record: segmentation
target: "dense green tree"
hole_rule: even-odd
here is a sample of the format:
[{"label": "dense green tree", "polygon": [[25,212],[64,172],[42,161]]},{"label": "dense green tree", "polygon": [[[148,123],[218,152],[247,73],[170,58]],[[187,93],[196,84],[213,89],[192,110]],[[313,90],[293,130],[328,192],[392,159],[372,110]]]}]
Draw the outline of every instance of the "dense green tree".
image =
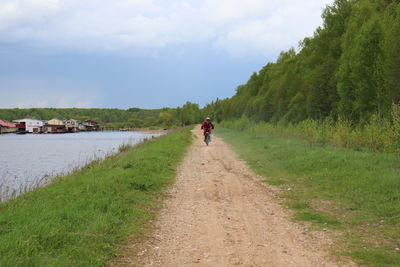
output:
[{"label": "dense green tree", "polygon": [[294,49],[282,52],[275,63],[268,63],[259,72],[252,75],[246,84],[238,86],[236,93],[233,97],[220,101],[214,102],[207,106],[207,111],[214,114],[220,119],[238,118],[244,115],[253,120],[272,122],[287,121],[296,123],[308,118],[317,119],[324,119],[328,117],[332,119],[342,118],[363,124],[368,122],[370,118],[376,115],[383,117],[389,117],[392,103],[399,103],[400,99],[400,5],[399,1],[382,0],[337,0],[331,5],[326,7],[322,15],[323,25],[317,29],[312,37],[304,38],[300,43],[300,51],[296,53]]},{"label": "dense green tree", "polygon": [[384,37],[380,43],[380,50],[381,52],[378,58],[378,79],[377,102],[379,114],[386,117],[390,112],[391,103],[400,103],[400,22],[400,5],[394,1],[388,1],[392,3],[387,7],[382,21]]},{"label": "dense green tree", "polygon": [[198,104],[192,103],[188,101],[181,107],[177,110],[177,117],[181,125],[188,125],[201,122],[202,118],[202,112],[201,112]]}]

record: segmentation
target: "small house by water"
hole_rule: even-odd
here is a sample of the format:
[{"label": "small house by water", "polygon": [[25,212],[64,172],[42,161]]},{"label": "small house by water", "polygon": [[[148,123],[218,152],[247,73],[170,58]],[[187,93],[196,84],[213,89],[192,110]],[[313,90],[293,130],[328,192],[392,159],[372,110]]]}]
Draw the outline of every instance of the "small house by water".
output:
[{"label": "small house by water", "polygon": [[65,120],[64,123],[66,127],[66,131],[69,132],[77,132],[78,130],[78,121],[73,119],[68,119],[70,120]]},{"label": "small house by water", "polygon": [[7,133],[15,133],[17,130],[17,128],[15,124],[13,123],[7,123],[1,120],[0,121],[0,134]]},{"label": "small house by water", "polygon": [[26,119],[16,120],[12,121],[16,123],[17,133],[40,133],[44,130],[43,129],[44,122],[40,120],[25,118]]},{"label": "small house by water", "polygon": [[86,120],[85,122],[79,123],[78,128],[81,131],[99,131],[100,129],[100,127],[96,121],[90,120]]},{"label": "small house by water", "polygon": [[66,126],[63,121],[56,118],[55,118],[46,122],[45,126],[44,127],[44,133],[65,133],[66,131]]}]

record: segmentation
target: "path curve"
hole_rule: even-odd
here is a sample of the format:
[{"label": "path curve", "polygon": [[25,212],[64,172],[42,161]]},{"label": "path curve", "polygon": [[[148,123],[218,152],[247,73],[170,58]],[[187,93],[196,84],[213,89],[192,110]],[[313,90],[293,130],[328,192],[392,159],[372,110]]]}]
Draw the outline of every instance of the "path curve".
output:
[{"label": "path curve", "polygon": [[156,223],[156,231],[139,254],[134,256],[139,257],[141,266],[161,266],[166,267],[189,266],[254,266],[339,266],[339,264],[329,260],[327,250],[328,244],[323,234],[306,230],[301,225],[291,222],[289,212],[276,203],[273,190],[259,182],[254,174],[243,161],[239,160],[226,144],[221,139],[214,137],[208,148],[202,141],[201,132],[197,127],[193,132],[195,139],[178,171],[176,181],[170,190],[170,195]]}]

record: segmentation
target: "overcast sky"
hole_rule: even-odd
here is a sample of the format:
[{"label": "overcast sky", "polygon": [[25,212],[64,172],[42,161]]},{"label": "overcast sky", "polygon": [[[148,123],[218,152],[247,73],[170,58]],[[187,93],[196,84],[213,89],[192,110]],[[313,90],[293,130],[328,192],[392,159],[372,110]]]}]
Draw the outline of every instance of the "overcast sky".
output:
[{"label": "overcast sky", "polygon": [[203,105],[217,98],[225,98],[233,95],[237,86],[246,82],[252,72],[257,71],[269,61],[275,61],[280,52],[291,47],[297,48],[298,42],[307,36],[311,36],[316,28],[322,24],[321,15],[323,8],[333,0],[179,0],[0,0],[0,107],[93,107],[122,108],[137,107],[146,108],[175,107],[189,101]]}]

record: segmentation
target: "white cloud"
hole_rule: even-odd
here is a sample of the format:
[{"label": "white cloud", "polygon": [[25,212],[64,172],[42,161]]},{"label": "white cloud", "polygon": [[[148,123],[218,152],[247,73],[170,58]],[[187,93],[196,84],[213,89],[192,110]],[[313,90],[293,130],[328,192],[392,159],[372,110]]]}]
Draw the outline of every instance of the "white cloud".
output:
[{"label": "white cloud", "polygon": [[307,35],[311,35],[314,29],[321,24],[320,15],[323,7],[333,0],[313,0],[305,1],[283,0],[203,0],[199,1],[189,0],[171,0],[167,2],[159,0],[52,0],[3,0],[0,4],[0,42],[18,42],[48,47],[98,52],[111,51],[126,53],[154,53],[166,46],[195,43],[205,43],[235,56],[264,55],[296,45],[298,41]]},{"label": "white cloud", "polygon": [[[296,47],[297,43],[305,37],[311,35],[315,28],[321,24],[320,14],[325,6],[314,1],[303,2],[297,1],[280,1],[279,4],[271,2],[271,7],[265,6],[264,9],[260,6],[261,13],[268,14],[267,16],[257,16],[257,18],[248,20],[245,18],[243,23],[230,28],[225,33],[220,35],[215,43],[215,47],[226,50],[233,56],[260,55],[267,55],[273,53],[277,53],[292,46]],[[325,1],[326,4],[331,1]]]},{"label": "white cloud", "polygon": [[5,0],[0,5],[0,29],[4,30],[11,29],[15,27],[27,26],[27,24],[31,24],[40,23],[45,20],[46,16],[50,16],[56,14],[60,7],[60,4],[58,0],[11,0],[13,1]]}]

